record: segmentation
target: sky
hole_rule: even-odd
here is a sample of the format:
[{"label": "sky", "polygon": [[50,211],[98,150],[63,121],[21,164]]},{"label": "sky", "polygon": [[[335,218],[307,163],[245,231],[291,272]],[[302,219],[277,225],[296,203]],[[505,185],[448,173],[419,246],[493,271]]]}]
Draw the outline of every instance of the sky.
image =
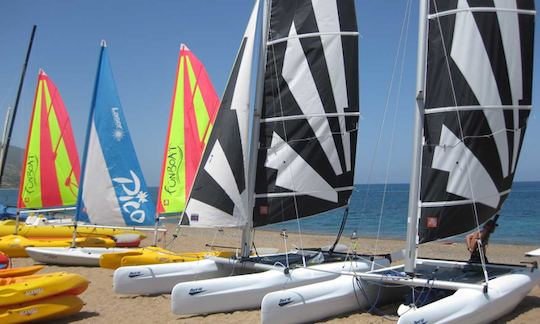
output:
[{"label": "sky", "polygon": [[[82,151],[86,126],[99,54],[99,45],[102,38],[107,41],[112,67],[120,98],[142,169],[149,185],[158,185],[180,43],[185,43],[205,65],[218,94],[222,95],[254,1],[242,0],[92,0],[1,0],[0,5],[0,120],[4,118],[6,108],[13,105],[23,62],[32,25],[38,25],[11,143],[21,147],[25,145],[39,67],[43,68],[58,87],[70,115],[80,156]],[[401,27],[407,12],[407,0],[357,0],[356,7],[360,38],[360,108],[362,116],[358,137],[356,183],[405,183],[409,181],[412,140],[416,69],[417,25],[417,1],[413,1],[408,27]],[[540,138],[540,122],[536,107],[540,99],[538,80],[540,66],[538,44],[539,33],[537,23],[533,91],[533,107],[516,176],[517,181],[540,180],[540,151],[535,140]],[[388,95],[395,58],[405,64],[394,73],[392,93]],[[396,54],[402,28],[406,46],[404,55]],[[380,141],[379,136],[386,105],[388,109]]]}]

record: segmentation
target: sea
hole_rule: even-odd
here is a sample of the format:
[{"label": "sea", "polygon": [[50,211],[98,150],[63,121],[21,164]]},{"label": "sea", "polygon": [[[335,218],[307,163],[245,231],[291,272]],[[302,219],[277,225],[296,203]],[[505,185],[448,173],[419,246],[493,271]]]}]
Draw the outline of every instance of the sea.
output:
[{"label": "sea", "polygon": [[[348,218],[343,234],[345,236],[356,235],[360,237],[379,238],[405,239],[406,232],[409,184],[373,184],[369,185],[361,184],[356,185],[350,202]],[[490,242],[512,244],[540,245],[540,182],[515,182],[512,191],[504,205],[498,220],[499,225],[490,238]],[[258,229],[279,231],[286,230],[292,233],[299,232],[313,234],[336,234],[339,230],[345,209],[339,209],[314,216],[265,226]],[[16,205],[17,190],[3,189],[0,193],[0,203],[10,207]],[[465,235],[459,235],[446,240],[462,241]],[[154,187],[149,190],[155,201],[158,189]]]}]

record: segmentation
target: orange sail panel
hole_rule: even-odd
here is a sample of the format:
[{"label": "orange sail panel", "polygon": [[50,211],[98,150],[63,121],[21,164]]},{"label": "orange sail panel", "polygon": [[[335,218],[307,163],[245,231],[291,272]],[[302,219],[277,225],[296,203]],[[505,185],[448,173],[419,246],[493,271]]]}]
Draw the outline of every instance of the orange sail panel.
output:
[{"label": "orange sail panel", "polygon": [[205,146],[213,124],[219,105],[219,98],[203,65],[187,47],[182,43],[180,50],[176,82],[173,96],[162,169],[162,173],[157,208],[158,213],[179,213],[183,211]]},{"label": "orange sail panel", "polygon": [[78,182],[80,171],[80,165],[70,120],[61,97],[55,85],[44,72],[40,70],[28,136],[19,191],[18,208],[40,208],[75,205],[78,192]]}]

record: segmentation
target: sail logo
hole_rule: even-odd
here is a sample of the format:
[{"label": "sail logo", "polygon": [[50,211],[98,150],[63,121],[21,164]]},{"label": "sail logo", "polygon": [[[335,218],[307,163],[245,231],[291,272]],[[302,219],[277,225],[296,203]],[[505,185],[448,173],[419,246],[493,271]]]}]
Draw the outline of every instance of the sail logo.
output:
[{"label": "sail logo", "polygon": [[124,212],[129,214],[131,220],[137,223],[144,223],[145,219],[145,210],[141,209],[142,205],[148,201],[148,193],[141,190],[141,182],[138,176],[130,169],[131,178],[122,178],[124,177],[113,178],[113,182],[121,185],[124,195],[118,197],[119,202],[121,203],[121,207]]},{"label": "sail logo", "polygon": [[165,171],[167,175],[165,179],[166,182],[163,187],[166,192],[172,195],[176,192],[178,187],[180,183],[179,172],[180,167],[183,161],[183,153],[182,149],[178,146],[169,146],[167,154],[166,169]]},{"label": "sail logo", "polygon": [[[35,192],[37,185],[37,180],[36,173],[39,167],[39,160],[37,156],[35,155],[30,155],[27,159],[25,172],[26,180],[25,178],[24,191],[27,193],[31,194]],[[25,200],[29,198],[27,197],[26,196]]]},{"label": "sail logo", "polygon": [[111,110],[112,115],[115,128],[113,131],[113,137],[116,141],[120,141],[123,139],[124,135],[124,129],[122,124],[118,107],[112,107]]}]

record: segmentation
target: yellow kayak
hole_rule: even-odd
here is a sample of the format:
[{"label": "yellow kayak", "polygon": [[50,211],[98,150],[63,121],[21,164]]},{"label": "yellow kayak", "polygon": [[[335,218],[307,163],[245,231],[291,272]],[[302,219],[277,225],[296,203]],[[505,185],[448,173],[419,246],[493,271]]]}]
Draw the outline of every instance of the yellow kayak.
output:
[{"label": "yellow kayak", "polygon": [[[18,235],[35,238],[36,237],[44,237],[48,238],[55,237],[65,237],[69,238],[72,237],[73,231],[73,226],[49,225],[27,225],[23,223],[19,223]],[[83,226],[79,225],[77,228],[77,232],[79,236],[108,236],[110,237],[121,234],[138,234],[143,240],[146,236],[138,231],[127,229],[105,228],[98,228],[90,226]],[[14,234],[16,222],[15,220],[4,220],[0,222],[0,236],[4,236]]]},{"label": "yellow kayak", "polygon": [[112,253],[106,253],[100,256],[100,268],[116,269],[122,266],[129,266],[151,264],[169,263],[193,261],[202,260],[206,255],[223,257],[227,258],[233,256],[234,252],[213,251],[190,253],[175,253],[159,247],[147,247],[143,248],[139,248],[124,252]]},{"label": "yellow kayak", "polygon": [[20,267],[14,268],[0,269],[0,278],[14,277],[31,275],[35,273],[44,268],[44,266],[40,265],[36,266]]},{"label": "yellow kayak", "polygon": [[89,282],[83,277],[77,274],[61,272],[47,274],[24,276],[20,277],[4,278],[0,278],[0,307],[16,304],[25,303],[44,298],[61,294],[77,295],[83,292],[87,289]]},{"label": "yellow kayak", "polygon": [[[73,239],[67,238],[32,239],[31,239],[17,235],[9,235],[0,237],[0,251],[12,258],[17,257],[29,257],[25,249],[27,247],[70,247]],[[77,247],[115,247],[116,243],[113,239],[106,237],[77,237],[76,241]]]},{"label": "yellow kayak", "polygon": [[37,300],[32,302],[7,306],[5,307],[0,307],[0,323],[22,323],[32,321],[38,321],[58,319],[78,313],[83,308],[83,301],[75,295],[59,295],[48,298]]}]

